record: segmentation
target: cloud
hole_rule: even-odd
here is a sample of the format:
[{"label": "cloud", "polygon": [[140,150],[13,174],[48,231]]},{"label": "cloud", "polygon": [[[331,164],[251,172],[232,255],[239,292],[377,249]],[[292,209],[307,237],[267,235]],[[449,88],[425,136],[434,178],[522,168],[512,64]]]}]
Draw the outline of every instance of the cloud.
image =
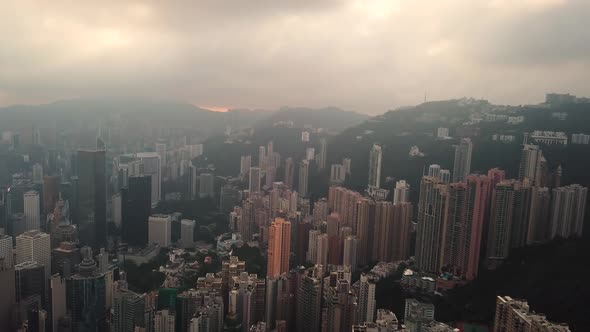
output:
[{"label": "cloud", "polygon": [[430,100],[467,96],[484,97],[500,103],[538,102],[546,91],[556,90],[589,95],[590,31],[584,25],[590,11],[590,3],[583,0],[363,0],[218,1],[123,1],[107,0],[100,2],[65,0],[48,1],[8,0],[0,2],[0,12],[7,13],[0,22],[0,103],[49,101],[63,98],[120,95],[185,100],[196,104],[241,107],[272,108],[288,105],[322,106],[335,105],[363,112],[379,113],[393,107],[421,102],[426,90]]}]

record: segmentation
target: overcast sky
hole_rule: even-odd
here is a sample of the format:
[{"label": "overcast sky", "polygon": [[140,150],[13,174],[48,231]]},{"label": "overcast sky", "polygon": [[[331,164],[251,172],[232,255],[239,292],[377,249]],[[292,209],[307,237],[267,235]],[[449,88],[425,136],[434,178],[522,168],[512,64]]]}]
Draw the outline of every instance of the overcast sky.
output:
[{"label": "overcast sky", "polygon": [[39,103],[69,98],[125,96],[180,100],[207,107],[272,108],[283,106],[338,106],[346,109],[375,114],[400,106],[417,104],[425,99],[436,100],[469,96],[487,99],[495,103],[522,104],[542,101],[547,90],[590,96],[590,0],[211,0],[130,1],[118,0],[87,1],[71,0],[1,0],[0,8],[0,105],[19,103]]}]

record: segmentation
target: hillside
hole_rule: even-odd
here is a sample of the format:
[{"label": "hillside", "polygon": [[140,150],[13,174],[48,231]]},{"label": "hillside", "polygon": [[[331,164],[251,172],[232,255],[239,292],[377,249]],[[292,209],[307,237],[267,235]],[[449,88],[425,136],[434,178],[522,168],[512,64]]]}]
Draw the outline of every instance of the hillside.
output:
[{"label": "hillside", "polygon": [[348,111],[333,107],[315,109],[309,108],[296,108],[284,107],[273,113],[267,118],[256,124],[256,128],[262,128],[271,126],[275,123],[280,122],[293,121],[293,127],[302,128],[307,125],[311,125],[315,128],[324,128],[333,131],[340,131],[346,128],[357,125],[369,119],[369,115]]}]

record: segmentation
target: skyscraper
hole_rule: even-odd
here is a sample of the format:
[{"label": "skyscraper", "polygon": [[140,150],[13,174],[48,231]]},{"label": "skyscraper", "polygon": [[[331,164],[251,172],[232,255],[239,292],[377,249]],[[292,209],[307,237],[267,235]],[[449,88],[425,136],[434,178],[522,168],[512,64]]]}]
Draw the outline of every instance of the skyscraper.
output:
[{"label": "skyscraper", "polygon": [[469,175],[464,183],[454,183],[449,186],[447,212],[445,217],[444,234],[442,246],[442,261],[447,270],[453,273],[457,276],[471,280],[476,277],[479,267],[479,261],[483,227],[490,182],[486,176]]},{"label": "skyscraper", "polygon": [[128,178],[128,187],[121,190],[122,215],[121,230],[122,240],[133,246],[145,246],[148,242],[148,222],[151,210],[151,185],[152,181],[150,176],[132,176]]},{"label": "skyscraper", "polygon": [[5,235],[0,235],[0,260],[2,260],[3,266],[4,267],[8,269],[12,268],[14,264],[13,260],[13,241],[11,236]]},{"label": "skyscraper", "polygon": [[439,178],[426,176],[422,178],[420,186],[420,196],[418,206],[417,218],[416,257],[416,264],[418,268],[425,272],[432,273],[440,273],[440,251],[443,235],[444,220],[447,202],[448,188],[446,184],[441,183]]},{"label": "skyscraper", "polygon": [[58,274],[56,274],[51,276],[49,283],[49,314],[50,322],[52,327],[52,331],[59,331],[59,324],[61,319],[64,319],[67,313],[66,304],[66,281]]},{"label": "skyscraper", "polygon": [[549,222],[549,216],[551,204],[551,193],[548,187],[534,187],[532,188],[530,209],[529,222],[527,233],[527,245],[538,243],[542,243],[548,240],[549,231],[550,227]]},{"label": "skyscraper", "polygon": [[511,247],[511,235],[513,224],[514,213],[516,202],[516,193],[520,188],[520,182],[513,180],[504,180],[497,184],[492,193],[490,211],[490,219],[487,244],[486,256],[488,268],[494,268],[500,264],[508,255]]},{"label": "skyscraper", "polygon": [[496,309],[493,327],[493,332],[514,331],[534,331],[569,332],[571,331],[566,324],[557,324],[548,321],[544,315],[533,312],[530,308],[526,300],[520,300],[514,299],[508,296],[497,296],[496,303]]},{"label": "skyscraper", "polygon": [[358,249],[357,262],[361,267],[371,261],[373,234],[375,218],[375,203],[371,200],[367,198],[359,199],[355,204],[356,206],[356,218],[357,222],[356,229],[356,233],[358,237]]},{"label": "skyscraper", "polygon": [[296,313],[296,331],[301,332],[320,332],[321,313],[322,287],[322,275],[323,277],[322,267],[315,266],[305,270],[299,270],[297,274],[298,282]]},{"label": "skyscraper", "polygon": [[356,271],[357,265],[358,238],[352,234],[351,236],[347,236],[344,240],[343,253],[343,265],[350,267],[353,272]]},{"label": "skyscraper", "polygon": [[393,205],[393,230],[392,249],[391,253],[393,261],[406,260],[410,255],[410,246],[412,226],[413,210],[413,205],[409,202],[402,202]]},{"label": "skyscraper", "polygon": [[330,183],[332,184],[336,184],[336,185],[344,183],[346,176],[346,172],[344,166],[340,164],[332,164],[331,166],[330,179]]},{"label": "skyscraper", "polygon": [[59,176],[44,176],[43,181],[43,210],[46,214],[54,210],[55,204],[59,199]]},{"label": "skyscraper", "polygon": [[199,175],[199,197],[202,198],[208,197],[210,198],[214,198],[215,194],[214,193],[214,175],[211,173],[203,173]]},{"label": "skyscraper", "polygon": [[16,262],[17,264],[28,261],[35,261],[44,267],[45,275],[45,280],[47,280],[51,274],[51,243],[49,234],[36,230],[30,230],[16,237]]},{"label": "skyscraper", "polygon": [[[131,332],[136,331],[134,327],[146,327],[145,317],[146,295],[136,293],[127,289],[124,281],[117,281],[121,285],[114,291],[112,323],[112,332]],[[151,324],[151,321],[146,323]]]},{"label": "skyscraper", "polygon": [[415,299],[405,299],[404,323],[410,331],[422,331],[422,327],[427,324],[433,321],[434,319],[435,308],[433,304],[429,303],[424,303],[419,301]]},{"label": "skyscraper", "polygon": [[251,167],[249,171],[249,192],[252,193],[259,193],[261,189],[261,169],[258,167]]},{"label": "skyscraper", "polygon": [[193,200],[197,198],[198,192],[198,182],[197,167],[191,163],[190,163],[188,167],[188,177],[187,181],[188,183],[188,189],[187,193],[188,199]]},{"label": "skyscraper", "polygon": [[24,213],[26,225],[26,230],[40,230],[40,204],[39,193],[35,191],[28,191],[24,193]]},{"label": "skyscraper", "polygon": [[274,278],[280,276],[280,275],[289,271],[290,244],[291,234],[291,223],[283,218],[276,218],[269,227],[268,231],[269,235],[267,258],[268,262],[267,267],[267,277]]},{"label": "skyscraper", "polygon": [[9,331],[13,329],[15,321],[14,317],[15,305],[16,301],[15,296],[15,269],[11,266],[7,266],[0,257],[0,294],[2,294],[2,301],[0,301],[0,325]]},{"label": "skyscraper", "polygon": [[319,169],[323,169],[326,168],[327,154],[327,142],[326,138],[322,137],[321,139],[320,137],[320,147],[317,160],[316,161]]},{"label": "skyscraper", "polygon": [[358,322],[375,322],[376,303],[375,296],[376,284],[372,277],[368,275],[363,273],[360,277],[359,285],[358,308]]},{"label": "skyscraper", "polygon": [[519,180],[523,181],[527,178],[532,185],[538,185],[540,181],[541,173],[540,167],[541,168],[544,157],[541,149],[537,145],[529,144],[525,144],[523,147],[519,168]]},{"label": "skyscraper", "polygon": [[410,185],[404,180],[399,180],[401,181],[397,181],[395,186],[393,200],[393,205],[405,202],[409,202],[410,198],[409,196],[410,192]]},{"label": "skyscraper", "polygon": [[149,232],[148,230],[149,243],[156,243],[162,247],[168,247],[171,243],[171,230],[172,220],[170,215],[157,214],[149,217]]},{"label": "skyscraper", "polygon": [[374,189],[379,189],[380,187],[381,172],[382,154],[382,149],[380,145],[374,144],[370,152],[369,157],[368,186],[369,190]]},{"label": "skyscraper", "polygon": [[105,150],[78,150],[78,157],[77,161],[78,173],[78,230],[80,242],[85,245],[90,245],[97,248],[106,245],[106,195],[105,154]]},{"label": "skyscraper", "polygon": [[244,179],[245,177],[249,175],[249,171],[252,165],[251,160],[251,156],[249,155],[244,155],[246,156],[241,156],[240,161],[240,178]]},{"label": "skyscraper", "polygon": [[470,173],[472,153],[472,141],[468,138],[463,138],[457,146],[455,146],[455,152],[453,169],[452,180],[454,182],[463,182]]},{"label": "skyscraper", "polygon": [[266,150],[264,146],[260,146],[259,149],[258,167],[262,170],[264,171],[266,168],[266,159],[267,155],[266,154]]},{"label": "skyscraper", "polygon": [[305,197],[306,196],[308,191],[309,175],[309,161],[307,160],[303,160],[300,162],[299,169],[298,190],[298,192],[301,197]]},{"label": "skyscraper", "polygon": [[373,230],[372,252],[371,256],[372,260],[385,261],[390,261],[393,248],[392,248],[394,236],[393,221],[394,213],[393,204],[390,202],[382,201],[380,202],[376,202],[375,207],[375,224]]},{"label": "skyscraper", "polygon": [[158,203],[161,199],[161,195],[162,189],[161,190],[162,178],[162,162],[160,156],[157,152],[143,152],[141,153],[137,153],[136,156],[140,161],[141,166],[139,173],[129,175],[142,175],[151,177],[151,203],[152,207],[156,207]]},{"label": "skyscraper", "polygon": [[284,181],[283,181],[285,185],[288,189],[293,189],[294,181],[295,169],[295,165],[293,160],[290,156],[285,161],[285,168]]},{"label": "skyscraper", "polygon": [[194,220],[182,219],[181,222],[181,235],[180,240],[182,247],[187,248],[193,248],[194,244],[194,236],[195,222]]},{"label": "skyscraper", "polygon": [[566,238],[573,236],[580,238],[582,235],[587,196],[588,189],[577,184],[573,184],[568,186],[556,188],[553,189],[550,217],[550,239],[557,237]]}]

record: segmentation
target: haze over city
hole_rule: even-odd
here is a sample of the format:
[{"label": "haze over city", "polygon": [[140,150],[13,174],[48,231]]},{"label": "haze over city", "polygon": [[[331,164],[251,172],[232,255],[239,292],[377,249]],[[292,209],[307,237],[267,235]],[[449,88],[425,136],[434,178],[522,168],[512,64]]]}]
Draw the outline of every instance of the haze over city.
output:
[{"label": "haze over city", "polygon": [[0,105],[45,103],[63,99],[125,97],[176,100],[216,109],[239,108],[276,109],[285,105],[314,107],[335,106],[363,113],[378,114],[397,107],[417,104],[425,100],[439,100],[466,96],[487,99],[497,104],[524,104],[541,102],[546,91],[569,92],[579,95],[589,95],[588,73],[590,69],[590,31],[586,24],[590,11],[590,2],[582,0],[492,0],[406,1],[402,0],[248,1],[67,1],[8,0],[0,2],[0,12],[4,14],[0,23]]}]

